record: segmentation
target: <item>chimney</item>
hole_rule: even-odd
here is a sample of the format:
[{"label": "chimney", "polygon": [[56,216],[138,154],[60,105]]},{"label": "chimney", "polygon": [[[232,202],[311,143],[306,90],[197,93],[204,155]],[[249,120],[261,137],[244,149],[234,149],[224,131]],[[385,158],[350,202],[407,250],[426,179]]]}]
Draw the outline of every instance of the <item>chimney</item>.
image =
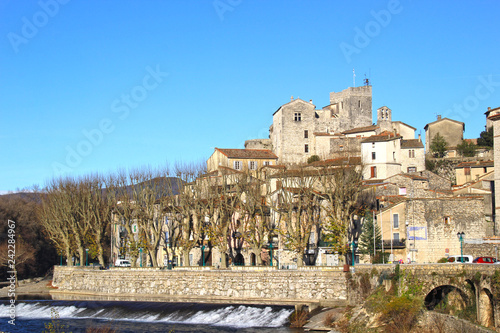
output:
[{"label": "chimney", "polygon": [[492,110],[491,109],[491,107],[488,107],[488,111]]},{"label": "chimney", "polygon": [[441,120],[442,119],[441,115],[437,115],[437,120]]},{"label": "chimney", "polygon": [[291,97],[291,101],[295,100],[294,99],[293,94]]},{"label": "chimney", "polygon": [[418,139],[420,143],[421,141],[421,134],[418,134]]},{"label": "chimney", "polygon": [[312,104],[313,102],[313,100],[311,98],[309,102]]}]

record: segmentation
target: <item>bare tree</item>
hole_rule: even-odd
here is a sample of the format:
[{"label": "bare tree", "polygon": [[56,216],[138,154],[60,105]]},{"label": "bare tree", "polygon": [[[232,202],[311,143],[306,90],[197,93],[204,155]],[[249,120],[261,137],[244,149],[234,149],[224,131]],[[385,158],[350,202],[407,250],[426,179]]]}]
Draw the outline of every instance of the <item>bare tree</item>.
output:
[{"label": "bare tree", "polygon": [[278,214],[279,227],[279,231],[286,247],[297,254],[297,266],[303,266],[304,260],[304,251],[307,249],[312,230],[320,224],[320,206],[321,198],[318,192],[314,188],[317,177],[315,172],[308,172],[303,168],[294,170],[284,171],[272,176],[278,185],[276,189],[272,194],[271,204],[274,212]]}]

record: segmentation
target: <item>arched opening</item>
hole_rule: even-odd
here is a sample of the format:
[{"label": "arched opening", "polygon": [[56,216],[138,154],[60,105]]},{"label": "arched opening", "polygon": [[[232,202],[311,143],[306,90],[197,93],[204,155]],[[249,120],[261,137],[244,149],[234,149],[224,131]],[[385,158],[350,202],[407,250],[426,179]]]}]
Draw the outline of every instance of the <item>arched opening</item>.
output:
[{"label": "arched opening", "polygon": [[242,254],[240,253],[238,253],[235,257],[234,261],[234,265],[237,266],[244,266],[245,264],[244,258]]},{"label": "arched opening", "polygon": [[250,258],[251,264],[252,266],[256,266],[256,255],[253,253],[251,253]]},{"label": "arched opening", "polygon": [[437,310],[441,312],[452,314],[456,314],[458,312],[463,312],[467,308],[468,298],[464,292],[458,288],[450,285],[444,285],[435,288],[430,292],[426,295],[424,302],[425,305],[428,310]]},{"label": "arched opening", "polygon": [[480,324],[486,327],[494,327],[494,316],[493,295],[488,289],[484,288],[479,292],[479,308],[480,310],[479,317]]}]

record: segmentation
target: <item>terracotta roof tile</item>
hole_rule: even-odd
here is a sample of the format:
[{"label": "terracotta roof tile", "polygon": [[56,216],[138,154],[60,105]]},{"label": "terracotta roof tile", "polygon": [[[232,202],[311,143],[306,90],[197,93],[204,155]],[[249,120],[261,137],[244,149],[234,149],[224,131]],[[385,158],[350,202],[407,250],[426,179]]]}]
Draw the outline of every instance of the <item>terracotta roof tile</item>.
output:
[{"label": "terracotta roof tile", "polygon": [[463,162],[459,164],[455,167],[455,169],[459,168],[468,167],[474,168],[481,167],[493,167],[494,165],[494,161],[490,160],[488,161],[479,161]]},{"label": "terracotta roof tile", "polygon": [[390,141],[394,140],[395,139],[401,138],[401,136],[397,135],[396,134],[392,132],[385,131],[381,133],[380,134],[371,136],[361,141],[361,143],[379,142]]},{"label": "terracotta roof tile", "polygon": [[401,148],[424,148],[424,146],[422,142],[420,140],[416,139],[410,139],[408,140],[402,140],[401,143]]},{"label": "terracotta roof tile", "polygon": [[228,149],[214,148],[229,158],[253,159],[279,159],[271,150],[263,149]]},{"label": "terracotta roof tile", "polygon": [[372,125],[368,126],[355,128],[342,132],[344,134],[348,134],[359,133],[363,132],[374,131],[380,127],[377,125]]}]

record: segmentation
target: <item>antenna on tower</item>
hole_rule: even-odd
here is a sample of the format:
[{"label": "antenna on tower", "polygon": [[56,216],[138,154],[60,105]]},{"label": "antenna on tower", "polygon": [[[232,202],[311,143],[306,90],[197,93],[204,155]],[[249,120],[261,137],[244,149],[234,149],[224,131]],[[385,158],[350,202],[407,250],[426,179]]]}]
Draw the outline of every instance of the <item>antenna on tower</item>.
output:
[{"label": "antenna on tower", "polygon": [[356,77],[355,73],[355,69],[353,67],[353,87],[357,86],[355,84],[355,77]]},{"label": "antenna on tower", "polygon": [[365,75],[364,84],[365,86],[369,86],[370,84],[369,80],[366,76],[366,73]]}]

